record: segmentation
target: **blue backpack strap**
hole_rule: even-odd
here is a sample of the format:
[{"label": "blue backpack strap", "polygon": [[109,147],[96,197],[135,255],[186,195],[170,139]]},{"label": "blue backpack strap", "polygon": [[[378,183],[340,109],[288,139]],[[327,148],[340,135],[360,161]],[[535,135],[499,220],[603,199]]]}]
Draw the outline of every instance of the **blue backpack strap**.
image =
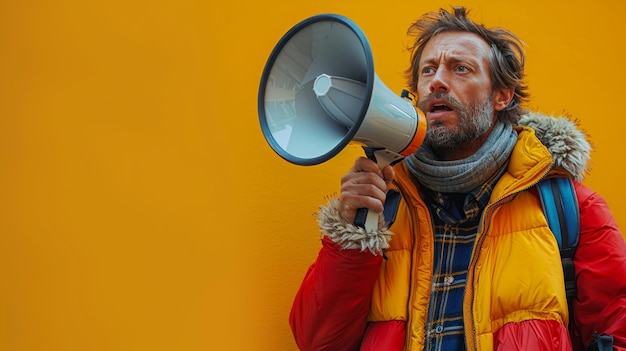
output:
[{"label": "blue backpack strap", "polygon": [[542,180],[537,185],[539,196],[548,224],[556,239],[559,246],[563,268],[566,292],[570,315],[572,317],[572,308],[573,300],[576,295],[576,282],[575,271],[573,261],[575,250],[579,242],[580,224],[578,202],[572,180],[565,177],[553,177]]},{"label": "blue backpack strap", "polygon": [[578,245],[579,227],[580,225],[579,220],[578,203],[572,181],[568,178],[562,177],[556,178],[547,178],[538,183],[538,189],[543,208],[550,227],[554,234],[560,249],[574,248]]}]

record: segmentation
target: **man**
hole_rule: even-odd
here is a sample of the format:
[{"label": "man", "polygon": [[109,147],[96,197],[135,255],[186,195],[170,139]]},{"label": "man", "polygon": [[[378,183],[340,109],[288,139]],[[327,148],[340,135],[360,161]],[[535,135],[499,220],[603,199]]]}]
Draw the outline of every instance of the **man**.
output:
[{"label": "man", "polygon": [[[626,349],[626,244],[604,200],[580,183],[587,168],[590,146],[572,121],[525,112],[520,106],[528,96],[523,82],[524,54],[517,36],[503,29],[488,29],[470,20],[464,7],[427,14],[411,26],[410,32],[416,34],[408,76],[410,85],[427,117],[428,129],[425,143],[414,155],[397,164],[381,169],[368,158],[359,158],[341,181],[341,195],[321,208],[319,220],[323,236],[320,254],[308,271],[293,304],[290,321],[297,345],[303,350],[412,350],[581,350],[595,347],[599,335],[612,335],[614,351]],[[545,177],[566,176],[573,178],[580,209],[581,234],[574,260],[578,288],[571,317],[568,313],[559,249],[545,219],[534,185]],[[394,220],[389,229],[381,214],[379,230],[367,231],[352,224],[359,207],[382,213],[389,188],[403,195]],[[573,320],[570,342],[569,318]]]}]

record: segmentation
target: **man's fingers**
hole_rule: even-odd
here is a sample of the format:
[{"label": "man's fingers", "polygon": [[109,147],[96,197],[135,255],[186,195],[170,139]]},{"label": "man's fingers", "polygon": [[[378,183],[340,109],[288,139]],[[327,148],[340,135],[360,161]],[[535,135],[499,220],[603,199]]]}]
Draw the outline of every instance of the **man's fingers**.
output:
[{"label": "man's fingers", "polygon": [[360,208],[367,208],[376,212],[382,212],[384,208],[384,204],[388,187],[394,176],[394,172],[391,166],[385,166],[382,170],[373,160],[363,157],[357,159],[349,172],[342,177],[341,182],[340,209],[340,213],[345,220],[349,221],[353,221],[357,210]]},{"label": "man's fingers", "polygon": [[389,183],[393,180],[394,176],[394,171],[393,169],[389,164],[382,169],[382,173],[384,181],[387,183]]},{"label": "man's fingers", "polygon": [[360,172],[372,172],[377,174],[382,177],[383,176],[381,171],[378,165],[374,161],[364,157],[359,157],[361,158],[357,159],[351,171],[355,173]]},{"label": "man's fingers", "polygon": [[361,208],[367,208],[376,212],[382,212],[384,208],[383,203],[380,199],[368,196],[358,195],[350,193],[342,193],[340,200],[340,213],[343,218],[350,222],[354,221],[356,215],[356,211]]}]

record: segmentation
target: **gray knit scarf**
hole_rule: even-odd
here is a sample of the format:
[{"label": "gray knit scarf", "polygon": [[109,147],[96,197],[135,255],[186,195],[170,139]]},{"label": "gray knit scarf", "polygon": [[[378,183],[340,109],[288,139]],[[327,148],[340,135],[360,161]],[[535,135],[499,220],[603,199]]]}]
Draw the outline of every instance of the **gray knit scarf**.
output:
[{"label": "gray knit scarf", "polygon": [[497,122],[485,142],[476,153],[467,158],[453,161],[440,161],[436,159],[432,151],[425,144],[411,156],[405,159],[408,168],[421,184],[434,191],[448,193],[467,193],[481,185],[505,165],[517,139],[517,134],[512,128],[512,124],[500,122],[497,118]]}]

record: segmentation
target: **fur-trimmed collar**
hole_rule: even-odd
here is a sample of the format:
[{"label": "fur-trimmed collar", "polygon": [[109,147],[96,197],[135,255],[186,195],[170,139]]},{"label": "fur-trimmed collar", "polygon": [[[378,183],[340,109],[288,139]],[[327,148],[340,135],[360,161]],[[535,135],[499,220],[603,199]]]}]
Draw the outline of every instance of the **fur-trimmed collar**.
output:
[{"label": "fur-trimmed collar", "polygon": [[582,181],[589,170],[590,153],[592,148],[587,136],[579,126],[579,122],[564,116],[549,116],[539,112],[532,112],[522,116],[518,123],[521,126],[527,126],[532,128],[538,138],[547,148],[552,155],[554,162],[554,167],[563,169],[572,175],[575,180]]}]

